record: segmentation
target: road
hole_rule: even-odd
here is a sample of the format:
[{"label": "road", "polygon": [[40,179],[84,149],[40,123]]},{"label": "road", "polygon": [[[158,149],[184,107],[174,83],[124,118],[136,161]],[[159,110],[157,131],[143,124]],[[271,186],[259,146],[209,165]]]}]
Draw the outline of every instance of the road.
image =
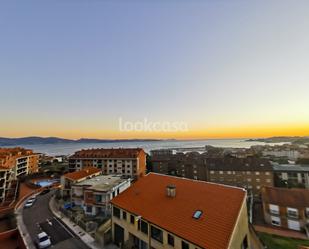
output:
[{"label": "road", "polygon": [[52,247],[54,249],[89,249],[89,247],[85,244],[76,236],[71,232],[69,228],[53,215],[49,208],[49,202],[52,192],[44,195],[38,195],[36,201],[32,207],[23,209],[23,220],[26,227],[31,237],[34,242],[36,241],[37,235],[40,231],[44,231],[51,237]]}]

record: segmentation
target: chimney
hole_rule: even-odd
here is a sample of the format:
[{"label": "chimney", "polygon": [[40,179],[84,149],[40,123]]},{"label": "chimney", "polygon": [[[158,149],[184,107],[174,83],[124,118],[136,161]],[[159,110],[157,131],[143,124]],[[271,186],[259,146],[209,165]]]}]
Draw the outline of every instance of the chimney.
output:
[{"label": "chimney", "polygon": [[176,194],[176,186],[173,184],[169,184],[171,185],[167,185],[166,189],[166,193],[167,197],[174,198],[175,198]]}]

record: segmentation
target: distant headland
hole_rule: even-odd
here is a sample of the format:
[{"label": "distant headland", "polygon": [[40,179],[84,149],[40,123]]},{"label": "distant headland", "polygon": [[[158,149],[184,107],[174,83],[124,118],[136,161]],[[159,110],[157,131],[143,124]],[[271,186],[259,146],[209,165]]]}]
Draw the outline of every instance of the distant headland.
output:
[{"label": "distant headland", "polygon": [[285,143],[300,144],[308,144],[309,142],[309,136],[302,136],[304,137],[296,136],[280,136],[276,137],[263,138],[253,139],[248,139],[245,141],[253,142],[257,142],[274,143],[282,143],[287,142]]},{"label": "distant headland", "polygon": [[[165,141],[167,140],[157,139],[98,139],[82,138],[75,140],[71,139],[67,139],[55,137],[42,137],[32,136],[32,137],[10,138],[8,138],[0,137],[0,146],[7,146],[26,145],[30,145],[51,144],[64,144],[68,143],[72,144],[72,143],[76,144],[81,143],[111,143],[116,142],[114,143],[121,142],[148,142],[161,141]],[[169,141],[173,140],[175,139],[169,139]]]}]

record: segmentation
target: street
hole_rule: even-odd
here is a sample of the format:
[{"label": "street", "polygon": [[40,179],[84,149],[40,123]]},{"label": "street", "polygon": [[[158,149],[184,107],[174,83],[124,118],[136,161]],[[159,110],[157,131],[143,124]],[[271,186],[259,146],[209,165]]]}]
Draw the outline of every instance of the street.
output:
[{"label": "street", "polygon": [[52,244],[52,249],[86,249],[90,248],[86,245],[77,237],[71,232],[69,228],[53,215],[49,208],[49,200],[52,195],[52,192],[44,195],[38,195],[36,201],[32,207],[23,209],[23,220],[26,227],[31,237],[36,245],[37,238],[37,234],[41,231],[45,231],[50,237]]}]

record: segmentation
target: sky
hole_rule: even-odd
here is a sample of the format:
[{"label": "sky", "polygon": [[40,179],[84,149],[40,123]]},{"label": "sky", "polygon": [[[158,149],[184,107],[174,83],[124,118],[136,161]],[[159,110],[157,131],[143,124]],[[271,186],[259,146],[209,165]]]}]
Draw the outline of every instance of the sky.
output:
[{"label": "sky", "polygon": [[[45,136],[55,136],[69,138],[178,138],[185,139],[263,137],[285,135],[309,135],[309,17],[308,13],[309,1],[273,1],[227,1],[143,0],[70,0],[20,1],[8,0],[0,3],[0,137]],[[145,120],[149,123],[186,123],[187,130],[144,129],[125,131],[121,129],[119,119],[132,125]]]}]

